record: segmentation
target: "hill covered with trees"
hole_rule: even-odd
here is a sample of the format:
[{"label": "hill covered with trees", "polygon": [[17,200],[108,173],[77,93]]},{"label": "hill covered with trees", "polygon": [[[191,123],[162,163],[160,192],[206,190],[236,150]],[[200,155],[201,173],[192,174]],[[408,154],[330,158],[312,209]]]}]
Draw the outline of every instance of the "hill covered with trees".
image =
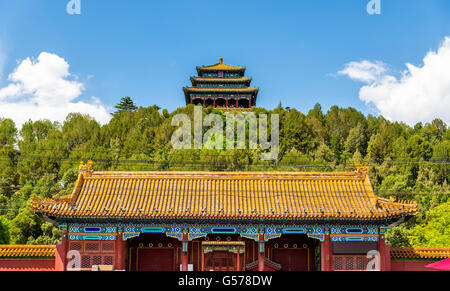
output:
[{"label": "hill covered with trees", "polygon": [[[370,169],[370,177],[377,196],[418,201],[420,213],[391,230],[386,238],[394,246],[450,246],[450,170],[450,130],[444,122],[437,119],[427,124],[416,124],[413,128],[401,123],[391,122],[382,117],[366,116],[352,108],[331,107],[325,114],[318,104],[306,114],[293,109],[286,110],[281,106],[272,110],[257,107],[254,114],[275,113],[280,114],[280,153],[277,161],[261,161],[260,150],[217,150],[213,149],[187,150],[174,150],[171,145],[171,136],[177,128],[170,125],[174,114],[185,113],[192,117],[194,110],[193,104],[170,113],[155,106],[137,108],[129,97],[123,99],[108,124],[101,125],[91,117],[80,114],[69,114],[63,124],[43,120],[26,122],[19,130],[11,119],[0,119],[0,244],[55,244],[60,238],[60,234],[56,228],[29,210],[31,197],[51,197],[56,194],[63,195],[70,194],[78,174],[79,161],[94,160],[94,170],[148,170],[169,171],[173,170],[258,171],[354,171],[354,161],[368,162]],[[223,116],[223,112],[208,107],[203,114],[214,112]]]}]

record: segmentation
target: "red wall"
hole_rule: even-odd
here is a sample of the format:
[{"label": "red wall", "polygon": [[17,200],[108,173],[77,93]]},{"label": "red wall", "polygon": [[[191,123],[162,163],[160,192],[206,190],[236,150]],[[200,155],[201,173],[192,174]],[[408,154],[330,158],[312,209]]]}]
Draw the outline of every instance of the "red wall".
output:
[{"label": "red wall", "polygon": [[2,259],[0,262],[0,271],[55,271],[55,259]]},{"label": "red wall", "polygon": [[425,268],[426,265],[436,262],[436,260],[422,261],[417,261],[397,260],[392,260],[391,263],[391,270],[394,271],[437,271],[429,268]]}]

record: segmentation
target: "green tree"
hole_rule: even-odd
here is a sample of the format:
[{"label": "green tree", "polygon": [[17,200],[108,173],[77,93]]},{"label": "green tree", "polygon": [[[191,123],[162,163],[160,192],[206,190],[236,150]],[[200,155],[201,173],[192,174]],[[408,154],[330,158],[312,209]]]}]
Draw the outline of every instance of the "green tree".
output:
[{"label": "green tree", "polygon": [[403,225],[401,225],[390,229],[389,230],[386,235],[386,241],[393,247],[409,247],[411,246],[408,239],[408,229]]},{"label": "green tree", "polygon": [[26,244],[35,237],[40,237],[41,231],[38,219],[33,213],[28,210],[21,210],[15,218],[11,220],[9,229],[10,235],[10,239],[12,244]]},{"label": "green tree", "polygon": [[417,225],[411,229],[410,233],[409,240],[412,246],[419,247],[450,247],[450,201],[442,204],[427,212],[426,217],[426,221],[424,225]]},{"label": "green tree", "polygon": [[9,229],[9,221],[4,217],[0,216],[0,244],[9,244],[10,240]]},{"label": "green tree", "polygon": [[118,109],[118,112],[125,111],[133,111],[137,109],[131,97],[126,96],[128,97],[125,97],[121,98],[121,100],[118,105],[115,106],[116,109]]},{"label": "green tree", "polygon": [[17,130],[14,123],[11,119],[1,119],[0,117],[0,148],[1,148],[6,145],[8,145],[13,146],[16,142]]}]

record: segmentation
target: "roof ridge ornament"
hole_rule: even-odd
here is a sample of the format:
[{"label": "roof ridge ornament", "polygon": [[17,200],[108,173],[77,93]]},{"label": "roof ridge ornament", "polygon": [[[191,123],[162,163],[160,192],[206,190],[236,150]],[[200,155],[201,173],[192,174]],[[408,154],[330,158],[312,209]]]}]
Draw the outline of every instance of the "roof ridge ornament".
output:
[{"label": "roof ridge ornament", "polygon": [[223,57],[220,57],[219,59],[219,63],[222,64],[223,64]]},{"label": "roof ridge ornament", "polygon": [[91,177],[94,171],[92,168],[92,167],[94,163],[92,160],[89,160],[86,164],[85,166],[82,160],[80,163],[79,168],[79,174],[83,175],[85,177]]},{"label": "roof ridge ornament", "polygon": [[362,165],[360,161],[355,161],[355,164],[356,172],[360,174],[365,174],[365,175],[369,174],[370,168],[369,170],[368,162],[364,162]]}]

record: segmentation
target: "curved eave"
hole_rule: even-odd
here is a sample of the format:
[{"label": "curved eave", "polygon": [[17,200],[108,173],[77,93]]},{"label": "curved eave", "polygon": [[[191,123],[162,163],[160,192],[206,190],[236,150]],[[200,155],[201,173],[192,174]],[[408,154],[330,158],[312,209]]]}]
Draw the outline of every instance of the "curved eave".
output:
[{"label": "curved eave", "polygon": [[354,214],[348,215],[344,215],[336,213],[325,215],[314,214],[308,215],[287,215],[283,214],[265,215],[227,215],[205,214],[201,215],[197,214],[188,215],[182,214],[177,215],[140,213],[130,213],[126,214],[120,213],[106,213],[102,215],[96,214],[91,215],[78,212],[79,211],[65,211],[62,213],[41,209],[35,209],[35,211],[51,217],[73,219],[128,219],[135,220],[156,219],[179,220],[209,220],[213,221],[220,220],[239,220],[254,221],[259,224],[261,220],[268,221],[282,221],[291,220],[292,222],[305,221],[326,221],[330,220],[337,221],[341,220],[344,221],[353,220],[351,221],[370,220],[374,221],[398,219],[404,216],[412,216],[418,214],[414,211],[396,214],[383,214],[367,216]]},{"label": "curved eave", "polygon": [[186,104],[190,104],[189,94],[194,93],[202,93],[206,94],[211,93],[211,94],[218,93],[237,93],[235,94],[244,93],[249,93],[253,94],[252,98],[254,99],[252,103],[256,104],[257,97],[259,90],[259,88],[237,88],[233,89],[227,88],[201,88],[187,87],[183,87],[183,91],[185,95],[185,98]]},{"label": "curved eave", "polygon": [[196,69],[199,74],[202,72],[217,72],[221,71],[226,72],[240,72],[245,73],[246,67],[237,66],[233,66],[225,64],[221,64],[219,63],[214,65],[208,66],[197,66]]},{"label": "curved eave", "polygon": [[230,83],[243,84],[247,84],[249,87],[253,79],[251,77],[233,78],[209,78],[195,77],[191,77],[190,80],[194,87],[196,84],[207,83]]},{"label": "curved eave", "polygon": [[189,93],[257,93],[259,90],[259,88],[206,88],[188,87],[184,87],[183,90],[185,90]]}]

